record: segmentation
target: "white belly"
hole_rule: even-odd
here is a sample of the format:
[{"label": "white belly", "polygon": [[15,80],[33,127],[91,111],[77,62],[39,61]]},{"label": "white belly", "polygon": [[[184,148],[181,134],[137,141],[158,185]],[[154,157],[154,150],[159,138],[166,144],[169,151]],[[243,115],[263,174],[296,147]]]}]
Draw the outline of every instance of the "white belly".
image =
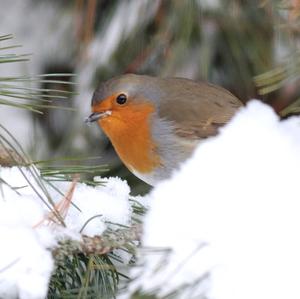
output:
[{"label": "white belly", "polygon": [[159,177],[157,173],[155,171],[149,174],[141,173],[138,172],[134,170],[132,170],[132,173],[137,177],[148,184],[152,186],[154,186],[159,182],[166,178]]}]

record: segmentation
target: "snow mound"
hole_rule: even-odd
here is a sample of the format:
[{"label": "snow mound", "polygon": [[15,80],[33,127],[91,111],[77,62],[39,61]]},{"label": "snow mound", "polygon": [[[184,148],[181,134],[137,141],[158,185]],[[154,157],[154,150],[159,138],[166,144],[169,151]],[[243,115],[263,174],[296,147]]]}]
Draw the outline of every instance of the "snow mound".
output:
[{"label": "snow mound", "polygon": [[[191,295],[188,290],[182,292],[180,298],[193,298],[197,294],[205,292],[209,298],[220,299],[250,299],[283,298],[296,299],[300,298],[300,216],[299,176],[300,162],[300,119],[296,117],[281,121],[271,108],[260,102],[253,99],[246,107],[241,109],[228,125],[222,128],[219,135],[200,144],[192,157],[171,178],[159,184],[150,195],[150,211],[146,216],[142,243],[145,248],[140,251],[139,263],[145,266],[133,270],[131,275],[137,277],[131,286],[132,290],[140,289],[148,293],[159,288],[159,295],[165,295],[202,278],[201,282]],[[158,254],[158,248],[165,248],[164,253]]]}]

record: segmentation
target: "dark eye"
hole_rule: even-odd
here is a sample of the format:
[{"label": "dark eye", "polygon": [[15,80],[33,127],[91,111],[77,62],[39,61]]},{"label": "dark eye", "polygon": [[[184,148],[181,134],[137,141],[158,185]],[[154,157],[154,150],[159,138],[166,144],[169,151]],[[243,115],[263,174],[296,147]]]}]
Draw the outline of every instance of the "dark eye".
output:
[{"label": "dark eye", "polygon": [[121,105],[125,104],[127,100],[127,96],[125,94],[121,94],[119,95],[118,95],[116,99],[117,103]]}]

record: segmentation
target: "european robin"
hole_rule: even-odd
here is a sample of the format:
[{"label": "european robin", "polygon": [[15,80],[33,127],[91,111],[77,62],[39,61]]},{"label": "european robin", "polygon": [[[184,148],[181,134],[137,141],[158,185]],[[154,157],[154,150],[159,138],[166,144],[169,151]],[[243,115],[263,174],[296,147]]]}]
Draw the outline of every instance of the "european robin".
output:
[{"label": "european robin", "polygon": [[160,78],[142,75],[126,74],[111,79],[100,84],[94,93],[91,104],[93,113],[87,118],[86,122],[96,121],[110,140],[120,158],[130,171],[148,184],[153,185],[170,176],[173,170],[189,157],[200,140],[216,134],[219,127],[229,121],[238,108],[242,106],[242,102],[225,89],[206,82],[199,82],[182,78]]}]

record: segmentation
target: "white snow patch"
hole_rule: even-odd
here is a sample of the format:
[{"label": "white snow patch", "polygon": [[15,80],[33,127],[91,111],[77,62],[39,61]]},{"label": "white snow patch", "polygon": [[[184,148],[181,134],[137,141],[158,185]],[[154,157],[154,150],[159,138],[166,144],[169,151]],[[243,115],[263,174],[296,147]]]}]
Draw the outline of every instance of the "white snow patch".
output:
[{"label": "white snow patch", "polygon": [[[140,288],[147,292],[159,287],[160,295],[164,295],[188,283],[192,283],[210,271],[210,278],[195,290],[201,294],[209,286],[208,297],[216,299],[250,299],[283,298],[296,299],[300,298],[300,216],[299,180],[300,158],[300,120],[297,116],[281,122],[271,108],[258,101],[251,101],[245,108],[241,109],[228,125],[223,128],[217,137],[211,138],[199,146],[193,155],[172,178],[159,184],[150,195],[150,210],[145,219],[144,235],[142,242],[145,248],[164,248],[171,249],[171,253],[163,255],[156,252],[149,253],[145,249],[140,251],[140,262],[144,267],[133,269],[132,276],[138,277],[131,286],[132,291]],[[185,292],[179,298],[195,298],[190,293]],[[160,271],[156,271],[158,266],[162,266]]]},{"label": "white snow patch", "polygon": [[[0,298],[44,298],[47,293],[48,282],[53,268],[53,262],[51,254],[47,249],[54,246],[56,243],[54,237],[46,227],[35,229],[31,227],[43,218],[44,211],[42,204],[34,196],[28,187],[22,188],[15,191],[1,183],[0,196],[0,241],[1,245],[0,254]],[[5,168],[0,170],[0,177],[10,184],[16,187],[24,187],[27,183],[17,168]],[[24,195],[19,195],[21,191]],[[29,175],[28,171],[24,171]]]},{"label": "white snow patch", "polygon": [[[88,222],[83,231],[84,234],[89,236],[100,235],[107,228],[106,221],[117,224],[124,225],[129,225],[131,217],[131,208],[128,200],[130,189],[127,183],[118,178],[111,178],[107,179],[100,179],[106,184],[103,186],[91,187],[83,184],[79,184],[75,191],[73,202],[81,211],[81,212],[72,205],[66,218],[66,223],[68,228],[74,231],[80,231],[88,220],[94,216],[98,216]],[[120,228],[117,225],[116,228]]]},{"label": "white snow patch", "polygon": [[[72,200],[80,210],[71,205],[65,219],[68,228],[57,226],[45,226],[41,220],[46,219],[49,210],[33,189],[34,188],[44,197],[43,193],[29,171],[25,168],[21,168],[29,182],[24,177],[17,167],[11,168],[0,168],[0,177],[2,182],[0,188],[0,298],[10,298],[33,299],[45,298],[48,290],[48,285],[54,264],[50,250],[56,245],[58,240],[69,238],[76,239],[80,238],[79,231],[89,219],[96,215],[101,215],[88,223],[82,233],[90,236],[99,235],[109,226],[113,230],[121,227],[117,224],[129,225],[131,217],[131,207],[128,200],[130,190],[127,183],[118,178],[98,179],[104,182],[103,186],[92,187],[80,183],[76,185]],[[64,197],[46,184],[45,185],[53,201],[57,203]],[[65,195],[69,189],[72,183],[64,182],[56,182],[56,187]]]},{"label": "white snow patch", "polygon": [[51,254],[44,246],[37,232],[35,232],[32,228],[24,226],[21,223],[13,227],[2,225],[0,225],[1,254],[0,255],[0,298],[45,298],[48,288],[48,283],[53,267],[53,262]]}]

